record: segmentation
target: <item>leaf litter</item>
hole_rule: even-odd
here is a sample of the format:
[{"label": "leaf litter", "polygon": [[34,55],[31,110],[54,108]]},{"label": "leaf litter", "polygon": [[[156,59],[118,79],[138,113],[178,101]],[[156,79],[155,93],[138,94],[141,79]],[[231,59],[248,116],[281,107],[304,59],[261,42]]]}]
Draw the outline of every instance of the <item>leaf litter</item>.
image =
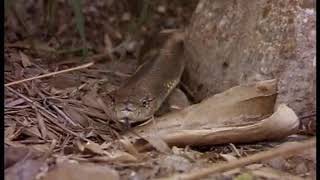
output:
[{"label": "leaf litter", "polygon": [[[86,40],[90,43],[88,49],[96,49],[96,54],[106,53],[104,60],[81,70],[43,77],[6,87],[5,92],[5,175],[6,179],[69,179],[144,179],[151,179],[170,176],[177,173],[193,172],[200,168],[205,168],[213,164],[218,165],[223,162],[232,162],[279,146],[271,142],[247,144],[230,143],[214,145],[210,143],[197,146],[191,146],[178,147],[179,143],[168,144],[167,139],[157,135],[141,138],[152,144],[150,150],[142,152],[130,138],[124,139],[118,125],[106,118],[105,113],[97,101],[97,94],[107,93],[119,87],[133,73],[139,63],[137,59],[148,53],[139,44],[144,41],[153,36],[159,25],[155,23],[160,19],[164,19],[164,29],[172,28],[170,24],[173,18],[177,22],[176,26],[183,27],[184,23],[189,19],[196,2],[186,6],[177,2],[171,4],[166,1],[155,1],[152,5],[155,12],[152,20],[143,26],[136,37],[126,39],[128,33],[126,23],[128,18],[132,19],[136,18],[133,12],[139,11],[139,7],[133,6],[132,11],[125,10],[127,6],[131,6],[131,2],[113,1],[90,2],[84,1],[86,24]],[[11,20],[6,22],[6,32],[10,32],[5,38],[5,83],[16,82],[23,79],[43,75],[60,70],[65,70],[84,64],[76,54],[77,47],[82,47],[82,39],[78,37],[77,31],[72,30],[71,21],[70,8],[61,1],[57,4],[64,11],[57,11],[57,17],[60,22],[56,25],[58,39],[42,36],[37,17],[42,8],[30,1],[24,8],[16,5],[23,17],[32,17],[26,20],[27,27],[32,27],[32,45],[21,28]],[[213,127],[210,119],[206,119],[196,113],[188,117],[190,121],[183,125],[187,130],[196,127],[207,130],[209,134],[201,134],[201,137],[214,137],[222,129],[224,134],[239,129],[235,126],[247,127],[254,126],[256,122],[268,124],[266,120],[270,119],[277,111],[272,104],[274,97],[272,93],[266,96],[256,96],[236,102],[239,97],[231,98],[221,97],[216,100],[221,106],[244,107],[230,112],[234,113],[232,118],[224,117],[228,112],[213,115],[220,118]],[[310,177],[315,177],[315,150],[305,150],[303,154],[275,158],[254,164],[255,168],[250,165],[209,176],[216,177],[242,179],[251,179],[255,177],[270,179],[296,179]],[[111,53],[124,41],[124,49],[118,48],[123,58],[122,62],[118,60],[117,53]],[[253,114],[241,115],[246,107],[259,113]],[[146,43],[149,50],[160,46]],[[35,8],[34,13],[26,12],[27,7]],[[192,131],[191,137],[204,132]],[[298,137],[291,136],[293,141],[300,141]],[[286,144],[286,141],[276,140],[280,144]],[[119,12],[115,10],[117,6],[123,8]],[[184,132],[177,137],[186,138]],[[253,102],[259,106],[248,106]],[[181,18],[175,12],[180,11]],[[289,110],[283,104],[282,109]],[[231,125],[232,129],[223,129]],[[194,121],[198,118],[204,121]],[[64,49],[71,46],[76,48]],[[210,128],[217,128],[209,132]]]}]

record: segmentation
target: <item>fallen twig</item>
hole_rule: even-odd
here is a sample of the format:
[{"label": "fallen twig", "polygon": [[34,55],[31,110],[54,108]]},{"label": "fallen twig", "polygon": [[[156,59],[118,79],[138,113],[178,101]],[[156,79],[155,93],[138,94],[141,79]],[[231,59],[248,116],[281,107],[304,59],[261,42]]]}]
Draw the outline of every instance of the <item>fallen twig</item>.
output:
[{"label": "fallen twig", "polygon": [[306,115],[300,117],[300,119],[306,119],[311,117],[315,117],[316,115],[315,111],[314,113],[313,113]]},{"label": "fallen twig", "polygon": [[232,169],[237,168],[261,161],[267,160],[278,156],[285,155],[287,156],[315,146],[316,144],[316,138],[314,137],[300,143],[283,146],[277,148],[262,152],[243,158],[225,163],[219,165],[215,164],[207,168],[205,168],[198,170],[194,172],[182,174],[176,174],[170,177],[166,178],[160,178],[163,180],[169,180],[173,179],[186,180],[198,179],[203,178],[211,174],[221,172],[227,171]]},{"label": "fallen twig", "polygon": [[12,85],[18,84],[29,81],[37,79],[39,79],[43,78],[48,77],[59,74],[73,71],[82,69],[87,68],[93,65],[98,62],[102,59],[106,58],[110,58],[110,54],[108,53],[100,53],[102,54],[98,54],[87,58],[91,60],[91,62],[78,66],[71,68],[55,72],[45,74],[29,78],[12,82],[5,84],[5,87],[8,87]]},{"label": "fallen twig", "polygon": [[86,63],[86,64],[71,68],[55,72],[45,74],[29,78],[21,80],[16,81],[9,83],[5,84],[5,87],[8,87],[12,85],[18,84],[29,81],[42,78],[48,77],[59,74],[68,72],[72,71],[86,68],[91,66],[95,64],[95,62],[88,62],[90,63]]}]

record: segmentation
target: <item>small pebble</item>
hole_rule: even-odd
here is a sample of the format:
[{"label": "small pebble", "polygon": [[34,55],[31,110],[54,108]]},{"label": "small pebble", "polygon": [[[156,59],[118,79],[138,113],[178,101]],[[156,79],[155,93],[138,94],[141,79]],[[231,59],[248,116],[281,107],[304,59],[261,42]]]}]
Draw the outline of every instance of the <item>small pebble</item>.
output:
[{"label": "small pebble", "polygon": [[165,13],[166,11],[166,7],[162,5],[157,7],[157,11],[160,13]]},{"label": "small pebble", "polygon": [[128,21],[132,18],[131,17],[130,13],[127,12],[123,14],[121,20],[124,21]]}]

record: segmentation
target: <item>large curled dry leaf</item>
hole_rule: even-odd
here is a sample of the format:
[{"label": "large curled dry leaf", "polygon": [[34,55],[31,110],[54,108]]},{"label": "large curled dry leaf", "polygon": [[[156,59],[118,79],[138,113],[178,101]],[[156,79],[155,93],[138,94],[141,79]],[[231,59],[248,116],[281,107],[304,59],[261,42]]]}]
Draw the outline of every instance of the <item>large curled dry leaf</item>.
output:
[{"label": "large curled dry leaf", "polygon": [[[170,145],[184,146],[187,145],[206,145],[230,143],[246,143],[265,140],[279,139],[287,136],[295,132],[299,124],[297,116],[290,108],[285,105],[281,105],[274,111],[277,90],[276,88],[277,84],[275,80],[268,80],[249,85],[238,86],[230,89],[224,92],[211,97],[198,104],[189,107],[180,111],[171,113],[162,117],[156,119],[152,122],[144,126],[133,129],[143,137],[154,136],[158,136]],[[138,149],[143,149],[149,146],[146,142],[139,138],[134,142]],[[132,137],[128,133],[127,136]]]}]

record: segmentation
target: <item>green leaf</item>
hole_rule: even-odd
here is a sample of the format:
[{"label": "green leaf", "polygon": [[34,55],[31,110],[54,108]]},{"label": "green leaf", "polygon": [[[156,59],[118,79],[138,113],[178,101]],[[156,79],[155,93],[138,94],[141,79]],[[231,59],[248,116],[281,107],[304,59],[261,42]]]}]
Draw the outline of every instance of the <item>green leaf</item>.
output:
[{"label": "green leaf", "polygon": [[7,14],[8,13],[11,6],[14,0],[4,0],[4,4],[5,14],[6,16]]},{"label": "green leaf", "polygon": [[140,13],[138,18],[136,19],[136,23],[135,21],[131,21],[131,23],[129,25],[128,30],[129,34],[136,34],[140,27],[149,20],[151,16],[150,17],[151,9],[151,1],[149,0],[143,0],[142,3],[142,9]]},{"label": "green leaf", "polygon": [[234,178],[234,180],[253,180],[254,179],[252,175],[248,173],[245,173],[241,174]]},{"label": "green leaf", "polygon": [[77,31],[78,31],[83,44],[82,54],[84,58],[86,56],[88,52],[86,39],[85,32],[84,17],[82,13],[82,5],[81,7],[82,0],[70,0],[70,4],[73,10],[75,17]]},{"label": "green leaf", "polygon": [[140,26],[148,20],[150,11],[150,6],[151,4],[150,0],[144,0],[143,5],[142,12],[141,10],[140,16],[138,22],[139,26]]},{"label": "green leaf", "polygon": [[55,20],[55,16],[57,4],[57,1],[55,0],[48,0],[45,8],[46,8],[45,20],[48,28],[48,32],[50,33],[53,29]]}]

